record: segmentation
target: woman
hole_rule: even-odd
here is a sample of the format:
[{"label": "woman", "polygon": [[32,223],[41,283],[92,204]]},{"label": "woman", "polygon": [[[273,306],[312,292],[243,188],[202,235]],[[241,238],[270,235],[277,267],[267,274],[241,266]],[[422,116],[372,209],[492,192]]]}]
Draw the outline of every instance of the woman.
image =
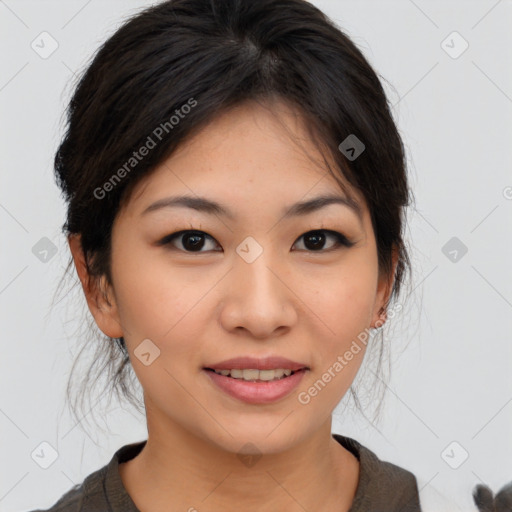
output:
[{"label": "woman", "polygon": [[222,510],[351,511],[420,511],[417,478],[406,469],[384,461],[356,440],[331,432],[331,414],[350,387],[362,363],[370,336],[385,323],[388,309],[398,295],[410,263],[403,239],[404,211],[410,199],[403,146],[378,77],[355,45],[319,10],[303,0],[175,0],[152,5],[129,20],[103,45],[79,82],[68,109],[68,129],[55,157],[55,173],[68,205],[65,229],[74,265],[95,322],[107,339],[103,348],[120,387],[130,365],[143,389],[149,439],[121,447],[107,464],[64,495],[49,511],[218,511]]}]

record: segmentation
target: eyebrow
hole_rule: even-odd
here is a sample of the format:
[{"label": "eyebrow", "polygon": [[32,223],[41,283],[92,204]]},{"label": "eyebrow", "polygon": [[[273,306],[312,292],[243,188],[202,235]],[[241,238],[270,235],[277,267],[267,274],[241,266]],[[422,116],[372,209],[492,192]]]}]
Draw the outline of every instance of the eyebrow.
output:
[{"label": "eyebrow", "polygon": [[[183,207],[189,208],[197,211],[212,215],[220,215],[228,218],[233,221],[236,217],[227,207],[213,200],[203,197],[184,195],[164,198],[157,201],[148,206],[141,214],[141,216],[164,208]],[[362,223],[362,211],[360,205],[351,198],[337,195],[322,195],[306,201],[298,202],[283,210],[283,218],[288,218],[296,216],[304,216],[328,206],[332,204],[339,204],[350,208]]]}]

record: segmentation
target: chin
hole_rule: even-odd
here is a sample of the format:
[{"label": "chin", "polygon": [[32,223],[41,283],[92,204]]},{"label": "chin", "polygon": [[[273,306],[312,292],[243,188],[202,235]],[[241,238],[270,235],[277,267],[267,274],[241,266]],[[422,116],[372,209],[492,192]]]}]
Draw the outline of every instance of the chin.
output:
[{"label": "chin", "polygon": [[300,440],[295,429],[291,433],[291,425],[275,428],[279,421],[272,424],[266,423],[264,427],[259,428],[253,424],[249,425],[245,428],[235,429],[229,429],[230,435],[223,431],[222,437],[210,437],[210,442],[214,444],[220,449],[229,452],[241,455],[249,455],[274,454],[281,453],[293,448]]}]

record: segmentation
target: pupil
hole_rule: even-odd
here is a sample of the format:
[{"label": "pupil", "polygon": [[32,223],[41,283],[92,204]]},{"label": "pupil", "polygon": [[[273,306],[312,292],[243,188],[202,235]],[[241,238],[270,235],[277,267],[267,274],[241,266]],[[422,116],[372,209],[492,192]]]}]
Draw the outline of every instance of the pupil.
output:
[{"label": "pupil", "polygon": [[[321,233],[314,233],[316,234],[311,234],[306,237],[306,241],[305,245],[308,246],[307,240],[315,239],[317,240],[316,244],[314,243],[313,242],[313,247],[309,247],[307,248],[317,249],[322,247],[325,240],[325,235]],[[318,240],[320,243],[320,247],[318,247]]]},{"label": "pupil", "polygon": [[202,235],[194,234],[190,235],[185,235],[185,240],[188,241],[192,239],[196,239],[191,244],[187,243],[188,242],[184,243],[183,244],[186,249],[202,248],[202,246],[204,242]]}]

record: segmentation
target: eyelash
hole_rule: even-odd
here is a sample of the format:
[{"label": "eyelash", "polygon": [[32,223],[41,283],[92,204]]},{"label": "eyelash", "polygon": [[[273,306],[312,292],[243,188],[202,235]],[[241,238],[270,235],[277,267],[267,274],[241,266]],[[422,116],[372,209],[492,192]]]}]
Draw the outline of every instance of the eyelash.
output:
[{"label": "eyelash", "polygon": [[[313,253],[321,253],[330,252],[344,247],[348,248],[352,247],[355,243],[347,239],[343,234],[333,230],[323,229],[318,229],[316,230],[311,230],[300,236],[297,240],[308,235],[322,233],[326,233],[334,238],[336,242],[335,246],[329,249],[310,250],[304,249],[308,252]],[[185,235],[185,234],[204,235],[214,241],[215,239],[203,231],[190,229],[191,230],[183,230],[167,235],[157,243],[160,246],[167,246],[172,245],[172,243],[175,239]],[[176,250],[190,254],[210,252],[211,251],[189,251],[176,248]],[[219,250],[214,252],[220,252]]]}]

